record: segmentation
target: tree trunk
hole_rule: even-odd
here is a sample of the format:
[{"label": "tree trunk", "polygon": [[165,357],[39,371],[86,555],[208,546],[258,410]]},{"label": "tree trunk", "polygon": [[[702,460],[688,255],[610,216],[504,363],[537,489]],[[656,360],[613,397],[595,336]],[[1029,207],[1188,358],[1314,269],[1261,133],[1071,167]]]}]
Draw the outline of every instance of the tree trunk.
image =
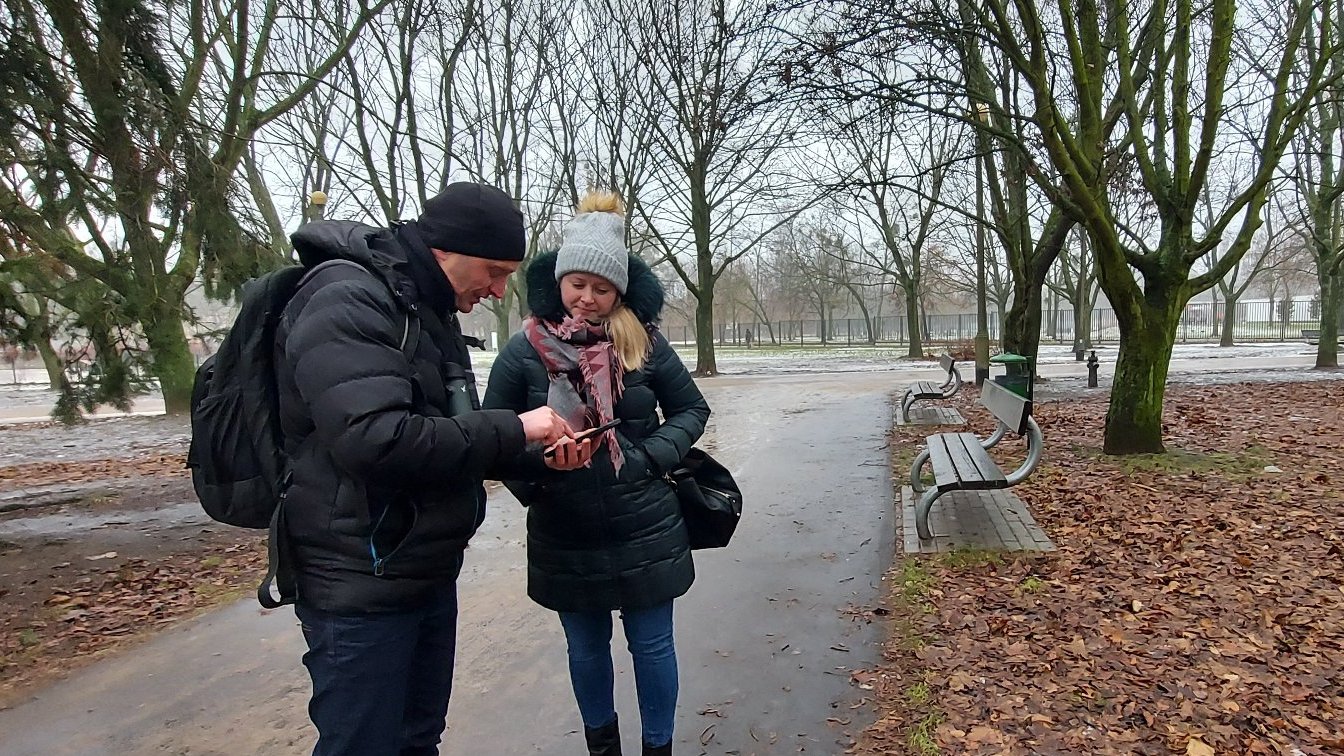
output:
[{"label": "tree trunk", "polygon": [[860,292],[852,287],[846,287],[853,297],[859,308],[865,325],[866,333],[866,342],[870,345],[876,345],[876,337],[873,320]]},{"label": "tree trunk", "polygon": [[915,282],[902,283],[905,295],[907,330],[909,344],[907,353],[907,357],[915,359],[922,359],[924,355],[922,346],[923,342],[921,325],[921,315]]},{"label": "tree trunk", "polygon": [[1222,325],[1222,332],[1219,343],[1221,347],[1229,347],[1234,346],[1235,330],[1235,322],[1238,300],[1236,296],[1229,293],[1224,302],[1224,313]]},{"label": "tree trunk", "polygon": [[182,325],[182,315],[179,308],[161,307],[146,322],[146,337],[150,350],[154,375],[158,379],[165,404],[165,412],[170,415],[183,414],[189,411],[195,366]]},{"label": "tree trunk", "polygon": [[1058,301],[1058,295],[1052,291],[1050,299],[1051,303],[1050,311],[1051,316],[1047,324],[1047,335],[1051,340],[1058,341],[1057,321]]},{"label": "tree trunk", "polygon": [[1159,309],[1144,304],[1142,324],[1137,327],[1126,327],[1122,320],[1118,360],[1105,427],[1104,452],[1110,454],[1163,453],[1162,421],[1165,386],[1181,308],[1177,305]]},{"label": "tree trunk", "polygon": [[1321,277],[1321,307],[1320,330],[1315,367],[1321,369],[1338,367],[1338,351],[1339,315],[1341,307],[1344,303],[1344,276],[1338,274],[1327,274]]},{"label": "tree trunk", "polygon": [[702,286],[696,306],[696,340],[697,362],[695,373],[697,377],[713,376],[717,374],[715,359],[713,324],[713,288]]},{"label": "tree trunk", "polygon": [[65,384],[64,365],[49,339],[45,336],[36,340],[35,346],[41,358],[48,377],[50,389],[54,391],[60,391]]},{"label": "tree trunk", "polygon": [[1014,276],[1013,304],[1004,317],[1001,342],[1004,351],[1030,357],[1034,360],[1038,353],[1040,340],[1043,299],[1041,286],[1033,286],[1031,281],[1024,280],[1022,276]]},{"label": "tree trunk", "polygon": [[1095,306],[1095,298],[1092,294],[1092,285],[1085,276],[1080,278],[1075,299],[1075,341],[1077,349],[1087,350],[1093,347],[1091,336],[1093,311]]},{"label": "tree trunk", "polygon": [[[511,321],[515,303],[521,300],[519,295],[512,287],[508,287],[499,305],[493,309],[496,332],[496,348],[501,349],[512,334]],[[487,348],[492,347],[487,338]]]}]

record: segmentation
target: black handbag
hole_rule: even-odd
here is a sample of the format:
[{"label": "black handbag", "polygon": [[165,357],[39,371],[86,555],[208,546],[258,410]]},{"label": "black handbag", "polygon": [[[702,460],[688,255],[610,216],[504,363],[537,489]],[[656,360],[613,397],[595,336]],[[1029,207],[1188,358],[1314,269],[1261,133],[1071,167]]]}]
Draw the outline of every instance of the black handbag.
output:
[{"label": "black handbag", "polygon": [[730,472],[701,449],[693,447],[682,461],[680,466],[666,475],[676,490],[690,539],[691,549],[717,548],[727,546],[742,515],[742,494]]}]

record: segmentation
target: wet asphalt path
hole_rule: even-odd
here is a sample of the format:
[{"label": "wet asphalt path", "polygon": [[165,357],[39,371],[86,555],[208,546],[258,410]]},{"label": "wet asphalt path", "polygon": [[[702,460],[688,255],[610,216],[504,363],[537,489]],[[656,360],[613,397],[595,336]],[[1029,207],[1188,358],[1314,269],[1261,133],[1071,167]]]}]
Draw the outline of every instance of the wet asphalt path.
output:
[{"label": "wet asphalt path", "polygon": [[[889,372],[763,377],[724,377],[701,382],[715,411],[703,444],[733,470],[746,494],[747,513],[730,549],[697,553],[697,582],[676,607],[678,655],[682,677],[676,752],[682,754],[839,754],[868,720],[862,691],[850,683],[850,670],[871,667],[879,656],[880,628],[853,611],[878,604],[884,591],[881,576],[893,559],[894,523],[884,434],[890,422],[889,394],[906,382]],[[300,754],[310,752],[313,733],[305,717],[308,681],[298,661],[304,647],[292,611],[265,612],[249,600],[214,612],[86,669],[0,715],[0,756],[131,754]],[[522,509],[502,490],[492,496],[487,524],[473,542],[462,579],[456,685],[443,754],[582,754],[581,724],[569,690],[559,621],[525,597]],[[638,753],[638,718],[628,654],[617,653],[617,691],[627,753]]]}]

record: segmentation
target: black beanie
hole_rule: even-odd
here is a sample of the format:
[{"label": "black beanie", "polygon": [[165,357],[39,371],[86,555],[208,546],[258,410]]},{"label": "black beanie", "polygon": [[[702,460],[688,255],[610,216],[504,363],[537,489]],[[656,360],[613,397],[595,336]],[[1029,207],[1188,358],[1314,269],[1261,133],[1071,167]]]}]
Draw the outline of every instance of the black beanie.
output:
[{"label": "black beanie", "polygon": [[426,202],[416,224],[418,231],[429,248],[481,258],[510,261],[522,261],[526,251],[526,238],[522,214],[508,195],[495,187],[469,182],[459,182],[448,185],[443,191]]}]

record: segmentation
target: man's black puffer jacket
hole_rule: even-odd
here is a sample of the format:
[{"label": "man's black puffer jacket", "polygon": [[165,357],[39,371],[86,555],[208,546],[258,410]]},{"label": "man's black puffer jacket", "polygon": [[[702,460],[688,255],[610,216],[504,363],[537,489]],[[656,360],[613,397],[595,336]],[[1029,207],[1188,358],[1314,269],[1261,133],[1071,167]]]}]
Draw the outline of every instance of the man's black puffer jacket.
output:
[{"label": "man's black puffer jacket", "polygon": [[[694,579],[694,566],[675,493],[661,473],[676,466],[703,432],[711,410],[680,360],[662,334],[654,331],[652,354],[641,371],[625,373],[624,392],[613,410],[622,423],[616,430],[626,461],[617,476],[604,446],[595,453],[590,468],[564,472],[549,471],[533,451],[529,464],[517,463],[514,470],[527,471],[527,481],[510,481],[510,488],[528,507],[528,595],[541,605],[557,611],[586,611],[647,608],[685,594]],[[508,342],[492,367],[483,406],[523,411],[546,405],[549,382],[547,371],[525,334],[518,333]],[[534,316],[557,323],[565,316],[554,276],[556,256],[552,253],[537,257],[528,267],[528,304]],[[663,302],[662,285],[643,262],[632,256],[625,302],[645,324],[657,321]],[[655,407],[661,407],[666,422],[660,422]]]},{"label": "man's black puffer jacket", "polygon": [[[502,410],[474,412],[450,419],[442,365],[446,360],[469,367],[469,354],[456,320],[452,291],[420,239],[413,224],[390,230],[332,220],[305,225],[292,239],[303,263],[310,268],[335,257],[354,260],[374,273],[365,273],[346,265],[329,266],[313,276],[288,304],[276,336],[281,425],[293,475],[284,509],[285,534],[297,572],[298,603],[341,615],[411,609],[436,586],[457,579],[463,549],[484,516],[483,476],[502,459],[515,459],[526,443],[517,414]],[[401,350],[410,312],[416,312],[421,326],[412,361]],[[435,315],[443,327],[437,329],[425,324]]]}]

